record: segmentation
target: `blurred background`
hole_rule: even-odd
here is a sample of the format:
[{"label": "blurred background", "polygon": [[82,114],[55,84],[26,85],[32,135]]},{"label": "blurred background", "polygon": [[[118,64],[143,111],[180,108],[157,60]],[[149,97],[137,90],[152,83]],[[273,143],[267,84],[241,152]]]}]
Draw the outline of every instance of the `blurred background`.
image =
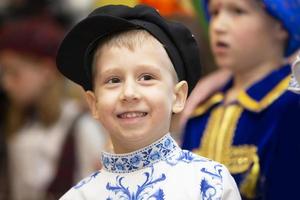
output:
[{"label": "blurred background", "polygon": [[77,181],[101,167],[97,158],[101,150],[110,148],[105,131],[89,116],[81,88],[61,77],[55,69],[55,52],[66,31],[91,11],[97,7],[109,4],[123,4],[131,6],[138,4],[147,4],[158,9],[161,14],[169,19],[182,22],[189,28],[195,36],[199,44],[203,76],[216,68],[209,48],[207,32],[207,26],[200,0],[0,0],[0,7],[0,200],[41,200],[56,199]]}]

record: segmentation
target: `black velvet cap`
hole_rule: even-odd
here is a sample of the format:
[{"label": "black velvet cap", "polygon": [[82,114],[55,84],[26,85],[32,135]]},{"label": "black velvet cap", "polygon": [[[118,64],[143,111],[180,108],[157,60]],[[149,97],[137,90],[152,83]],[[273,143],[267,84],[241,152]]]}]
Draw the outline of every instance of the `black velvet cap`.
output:
[{"label": "black velvet cap", "polygon": [[82,86],[86,90],[92,90],[92,81],[91,70],[94,51],[99,41],[109,35],[133,29],[144,29],[154,36],[157,40],[163,44],[173,64],[179,80],[186,80],[189,85],[189,94],[199,79],[201,70],[198,46],[191,32],[182,24],[164,19],[155,9],[144,5],[138,5],[132,8],[124,5],[110,5],[108,6],[100,7],[95,10],[71,29],[67,34],[61,44],[57,56],[57,65],[60,72],[68,78]]}]

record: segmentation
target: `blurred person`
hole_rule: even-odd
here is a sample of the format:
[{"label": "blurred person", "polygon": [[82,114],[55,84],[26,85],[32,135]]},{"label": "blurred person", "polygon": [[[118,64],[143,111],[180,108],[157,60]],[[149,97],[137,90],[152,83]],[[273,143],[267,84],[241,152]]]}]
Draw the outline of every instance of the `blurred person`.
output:
[{"label": "blurred person", "polygon": [[[210,73],[206,76],[201,78],[196,85],[191,94],[187,100],[187,105],[186,105],[184,110],[180,116],[178,116],[178,120],[179,122],[177,130],[182,132],[182,129],[189,118],[197,106],[202,103],[208,98],[223,87],[229,80],[231,78],[232,74],[229,69],[219,69],[215,71]],[[284,62],[288,63],[292,64],[296,59],[299,60],[299,50],[286,58]],[[293,73],[290,83],[290,87],[294,87],[291,85],[297,84],[293,77],[297,73]],[[295,92],[295,91],[300,89],[296,86],[297,87],[290,89]]]},{"label": "blurred person", "polygon": [[53,18],[63,26],[67,28],[71,25],[84,13],[90,9],[91,5],[93,0],[50,0],[1,0],[0,7],[0,16],[2,19],[2,21],[16,19],[23,19],[29,17],[49,17]]},{"label": "blurred person", "polygon": [[41,18],[30,18],[23,20],[8,22],[4,25],[0,35],[0,58],[1,82],[9,100],[8,112],[5,118],[5,125],[4,130],[7,140],[11,190],[12,200],[29,200],[56,199],[78,180],[101,167],[97,164],[99,153],[105,145],[105,137],[102,127],[92,119],[78,103],[67,96],[64,81],[57,71],[55,65],[56,50],[61,39],[63,32],[52,19],[39,17]]},{"label": "blurred person", "polygon": [[[7,109],[7,99],[5,94],[2,89],[1,84],[0,85],[0,187],[0,200],[9,200],[9,196],[8,195],[9,193],[8,189],[9,189],[8,185],[9,185],[8,179],[7,158],[7,147],[6,140],[3,128],[4,124],[4,119]],[[0,77],[1,75],[1,69],[0,71]]]},{"label": "blurred person", "polygon": [[51,5],[48,0],[3,0],[5,1],[1,1],[0,6],[0,15],[4,17],[6,19],[15,19],[27,17],[31,16],[50,15],[51,11]]},{"label": "blurred person", "polygon": [[[192,95],[190,103],[201,102],[195,109],[184,130],[183,147],[220,162],[227,166],[238,184],[243,199],[295,199],[299,195],[292,191],[297,191],[299,175],[292,172],[300,167],[300,162],[297,158],[300,152],[298,143],[299,139],[297,124],[300,113],[300,96],[286,90],[290,79],[291,68],[287,60],[300,46],[300,29],[298,25],[300,18],[300,0],[281,1],[231,0],[205,0],[204,5],[210,16],[210,42],[217,65],[223,70],[207,78],[201,80]],[[215,91],[212,96],[205,100],[206,96],[201,92],[210,96],[210,91]],[[223,84],[221,90],[218,84]]]}]

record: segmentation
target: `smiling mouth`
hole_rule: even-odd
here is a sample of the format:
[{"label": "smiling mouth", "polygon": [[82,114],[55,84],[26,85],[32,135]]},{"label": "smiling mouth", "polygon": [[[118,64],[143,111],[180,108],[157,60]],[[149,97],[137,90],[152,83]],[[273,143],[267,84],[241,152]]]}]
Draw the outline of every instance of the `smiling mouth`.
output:
[{"label": "smiling mouth", "polygon": [[117,117],[121,119],[130,119],[143,117],[147,115],[149,113],[145,112],[123,112],[125,113],[118,114]]}]

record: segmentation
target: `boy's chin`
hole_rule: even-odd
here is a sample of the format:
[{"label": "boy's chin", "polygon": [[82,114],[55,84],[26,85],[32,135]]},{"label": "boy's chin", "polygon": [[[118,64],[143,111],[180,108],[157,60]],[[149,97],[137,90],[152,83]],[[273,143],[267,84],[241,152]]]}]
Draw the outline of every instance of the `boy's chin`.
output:
[{"label": "boy's chin", "polygon": [[112,135],[112,139],[114,143],[115,140],[115,143],[121,143],[117,145],[123,145],[121,144],[127,145],[125,144],[130,144],[143,147],[148,145],[154,142],[159,139],[169,131],[153,134],[155,133],[150,133],[150,131],[146,131],[132,130],[130,131],[128,130],[121,133],[116,134]]},{"label": "boy's chin", "polygon": [[116,140],[112,139],[113,149],[114,149],[114,153],[119,154],[130,153],[136,151],[145,147],[153,143],[146,140],[145,141],[145,137],[141,138],[139,137],[133,138],[135,137],[127,137],[122,139]]},{"label": "boy's chin", "polygon": [[217,63],[217,65],[219,69],[223,69],[227,70],[234,71],[234,68],[233,70],[232,65],[221,63]]}]

